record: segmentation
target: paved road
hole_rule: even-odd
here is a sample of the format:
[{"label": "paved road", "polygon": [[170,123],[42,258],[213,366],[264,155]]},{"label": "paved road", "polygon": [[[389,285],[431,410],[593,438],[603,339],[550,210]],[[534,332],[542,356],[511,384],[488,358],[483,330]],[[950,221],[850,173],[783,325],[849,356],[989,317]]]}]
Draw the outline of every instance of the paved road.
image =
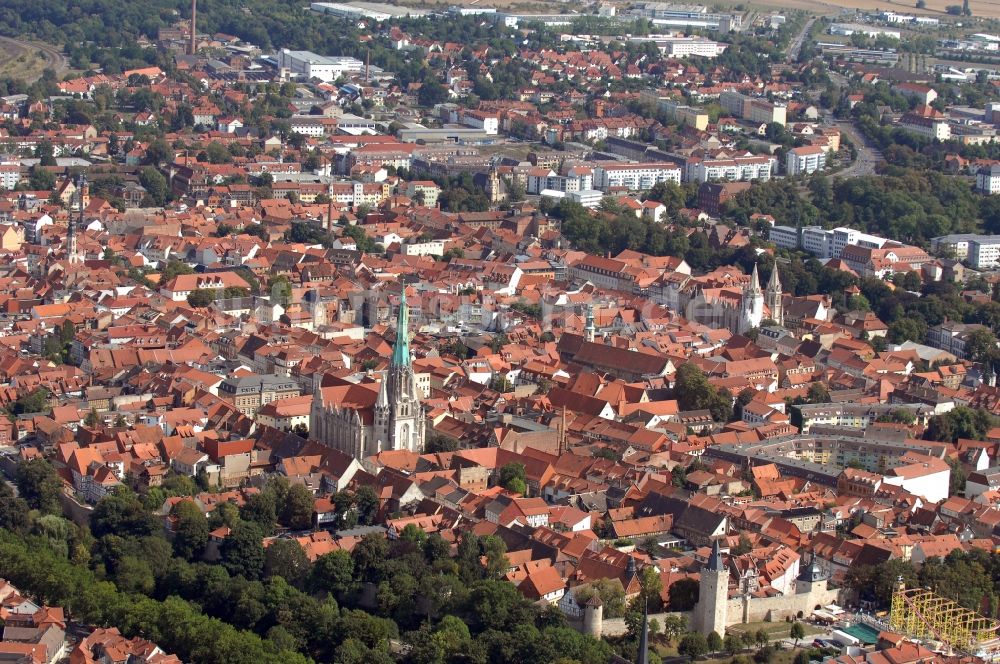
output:
[{"label": "paved road", "polygon": [[[833,124],[841,131],[841,135],[852,143],[857,151],[857,157],[852,164],[834,175],[834,177],[855,177],[875,174],[877,167],[885,161],[882,154],[863,134],[853,120],[834,120]],[[829,72],[830,80],[844,92],[849,88],[848,80],[840,74],[835,72]]]},{"label": "paved road", "polygon": [[835,174],[834,177],[855,177],[875,174],[877,167],[885,161],[882,154],[861,132],[853,121],[836,121],[835,125],[841,132],[842,137],[848,138],[857,150],[857,157],[851,165]]},{"label": "paved road", "polygon": [[790,64],[795,63],[806,39],[809,35],[812,27],[816,20],[814,17],[807,20],[802,29],[795,39],[790,45],[786,55],[786,62]]},{"label": "paved road", "polygon": [[[45,53],[48,62],[46,66],[55,70],[57,77],[60,77],[70,69],[68,59],[58,48],[44,43],[19,40],[8,37],[0,36],[0,48],[7,48],[13,50],[19,50],[23,49],[27,52],[38,51]],[[26,83],[32,83],[42,76],[39,74],[26,79]]]}]

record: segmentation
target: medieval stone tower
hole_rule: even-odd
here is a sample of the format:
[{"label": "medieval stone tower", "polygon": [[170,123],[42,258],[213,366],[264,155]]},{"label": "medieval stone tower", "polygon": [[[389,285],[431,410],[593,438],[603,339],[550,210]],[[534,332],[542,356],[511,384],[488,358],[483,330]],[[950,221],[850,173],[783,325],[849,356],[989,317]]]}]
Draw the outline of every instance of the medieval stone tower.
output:
[{"label": "medieval stone tower", "polygon": [[583,632],[600,640],[603,630],[603,604],[599,596],[595,593],[586,603],[584,609],[583,628]]},{"label": "medieval stone tower", "polygon": [[699,600],[695,610],[696,629],[703,634],[715,632],[723,637],[727,623],[729,571],[723,563],[718,541],[713,542],[712,552],[706,566],[701,570]]}]

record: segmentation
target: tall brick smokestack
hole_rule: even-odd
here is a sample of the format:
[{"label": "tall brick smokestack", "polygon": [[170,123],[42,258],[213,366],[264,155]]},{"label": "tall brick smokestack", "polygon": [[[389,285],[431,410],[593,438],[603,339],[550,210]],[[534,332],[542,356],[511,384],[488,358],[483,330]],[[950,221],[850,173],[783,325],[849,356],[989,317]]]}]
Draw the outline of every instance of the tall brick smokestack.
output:
[{"label": "tall brick smokestack", "polygon": [[196,28],[197,0],[192,0],[190,34],[189,55],[196,55],[196,43],[197,45]]}]

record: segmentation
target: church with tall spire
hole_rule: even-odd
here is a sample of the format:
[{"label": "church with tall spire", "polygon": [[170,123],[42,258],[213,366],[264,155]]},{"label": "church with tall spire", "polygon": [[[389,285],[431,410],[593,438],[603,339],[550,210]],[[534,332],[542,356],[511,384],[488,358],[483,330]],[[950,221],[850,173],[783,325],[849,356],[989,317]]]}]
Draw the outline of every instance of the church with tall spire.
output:
[{"label": "church with tall spire", "polygon": [[411,360],[409,340],[409,312],[404,288],[401,296],[396,329],[397,335],[389,368],[381,383],[375,409],[375,426],[376,444],[382,449],[405,449],[419,453],[423,452],[424,440],[424,419]]},{"label": "church with tall spire", "polygon": [[749,284],[744,288],[741,306],[741,314],[737,333],[743,334],[752,329],[758,327],[763,319],[764,303],[764,294],[760,286],[757,266],[755,262]]},{"label": "church with tall spire", "polygon": [[758,268],[755,263],[748,282],[743,273],[734,268],[727,272],[725,267],[717,270],[720,281],[709,285],[699,285],[689,291],[689,295],[679,302],[680,309],[688,320],[719,329],[727,329],[736,334],[745,334],[755,328],[759,328],[762,322],[769,317],[780,323],[784,320],[783,314],[781,284],[776,268],[772,271],[766,290],[761,288]]},{"label": "church with tall spire", "polygon": [[321,384],[314,395],[310,419],[310,437],[359,459],[385,451],[400,450],[423,453],[425,438],[425,419],[411,359],[409,334],[409,312],[404,287],[397,316],[396,335],[389,366],[377,384],[371,380],[355,383],[339,380],[334,384]]},{"label": "church with tall spire", "polygon": [[83,228],[84,224],[84,214],[86,206],[86,190],[87,184],[85,175],[80,174],[77,179],[76,185],[77,209],[77,216],[76,218],[71,210],[68,222],[67,245],[67,258],[69,262],[74,264],[83,262],[83,258],[79,252],[77,234],[78,230]]}]

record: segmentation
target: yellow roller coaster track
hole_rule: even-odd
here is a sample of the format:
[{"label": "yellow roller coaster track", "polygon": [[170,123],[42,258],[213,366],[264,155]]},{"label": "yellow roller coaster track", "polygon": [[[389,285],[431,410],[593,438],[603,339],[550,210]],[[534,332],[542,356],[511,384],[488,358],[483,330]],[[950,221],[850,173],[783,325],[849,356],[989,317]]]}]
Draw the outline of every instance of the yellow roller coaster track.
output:
[{"label": "yellow roller coaster track", "polygon": [[982,616],[959,605],[953,601],[940,596],[926,588],[908,589],[901,587],[893,595],[889,622],[893,628],[913,638],[925,638],[939,640],[947,649],[971,654],[996,647],[1000,622]]}]

